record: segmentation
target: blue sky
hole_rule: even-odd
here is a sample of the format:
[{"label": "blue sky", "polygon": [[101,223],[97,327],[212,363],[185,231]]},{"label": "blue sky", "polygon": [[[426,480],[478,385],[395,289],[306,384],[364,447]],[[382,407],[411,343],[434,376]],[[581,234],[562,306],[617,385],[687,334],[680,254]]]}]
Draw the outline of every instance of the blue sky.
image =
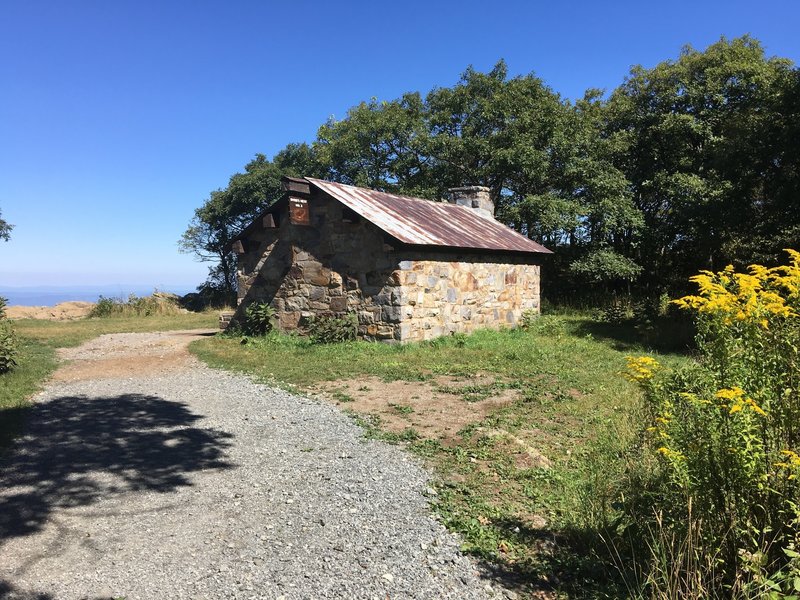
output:
[{"label": "blue sky", "polygon": [[0,242],[0,285],[134,284],[139,286],[194,287],[203,281],[207,267],[177,252],[177,241],[197,207],[259,151],[270,156],[290,142],[312,141],[318,128],[329,116],[342,117],[350,106],[371,97],[390,100],[407,91],[453,85],[468,64],[485,71],[503,57],[512,75],[534,72],[563,97],[576,98],[588,87],[611,89],[621,82],[633,64],[649,66],[676,56],[685,43],[701,49],[723,36],[733,37],[748,33],[762,41],[768,54],[800,61],[800,4],[795,1],[545,2],[331,2],[79,1],[2,0],[0,8],[0,212],[15,227],[10,244]]}]

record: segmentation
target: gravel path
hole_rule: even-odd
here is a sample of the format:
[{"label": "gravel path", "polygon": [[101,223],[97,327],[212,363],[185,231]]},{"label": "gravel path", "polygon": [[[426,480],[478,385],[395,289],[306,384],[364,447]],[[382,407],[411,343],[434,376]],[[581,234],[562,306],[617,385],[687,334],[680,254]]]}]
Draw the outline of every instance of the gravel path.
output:
[{"label": "gravel path", "polygon": [[[503,598],[506,594],[479,576],[476,565],[458,551],[458,540],[432,518],[424,496],[428,474],[400,448],[362,438],[360,429],[334,407],[251,382],[247,378],[207,368],[189,356],[164,369],[118,375],[104,371],[102,358],[140,357],[148,348],[181,346],[165,342],[165,334],[108,335],[69,352],[70,367],[83,375],[54,380],[38,397],[28,431],[0,467],[0,597],[34,599],[116,598],[137,599],[197,598]],[[96,375],[87,376],[84,361],[96,361]]]}]

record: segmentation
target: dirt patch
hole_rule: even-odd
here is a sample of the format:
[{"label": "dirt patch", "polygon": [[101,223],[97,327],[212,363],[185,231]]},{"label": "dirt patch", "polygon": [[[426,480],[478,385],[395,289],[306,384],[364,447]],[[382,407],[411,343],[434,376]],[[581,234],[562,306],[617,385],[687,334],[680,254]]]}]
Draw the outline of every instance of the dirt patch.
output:
[{"label": "dirt patch", "polygon": [[188,368],[197,364],[196,359],[187,351],[190,342],[215,333],[217,330],[188,330],[182,331],[130,334],[106,334],[75,348],[63,348],[58,350],[59,358],[66,361],[51,377],[56,381],[76,381],[92,379],[109,379],[148,375],[157,375]]},{"label": "dirt patch", "polygon": [[551,461],[536,448],[520,437],[503,429],[479,427],[477,431],[491,437],[497,437],[504,438],[510,447],[506,449],[506,453],[514,457],[515,465],[519,469],[530,468],[549,469],[552,465]]},{"label": "dirt patch", "polygon": [[[411,427],[423,438],[446,441],[455,438],[458,432],[467,426],[481,421],[490,414],[514,402],[519,396],[518,390],[497,386],[499,380],[489,375],[477,374],[469,378],[446,376],[439,376],[427,381],[385,381],[376,377],[328,382],[311,388],[315,394],[344,408],[362,414],[376,415],[380,417],[382,429],[399,433]],[[486,397],[476,401],[467,401],[471,396],[471,391],[478,387],[486,391],[482,395]]]},{"label": "dirt patch", "polygon": [[6,314],[9,319],[30,319],[53,320],[73,320],[86,317],[91,311],[95,303],[79,301],[70,301],[61,303],[51,307],[47,306],[28,306],[16,305],[6,307]]}]

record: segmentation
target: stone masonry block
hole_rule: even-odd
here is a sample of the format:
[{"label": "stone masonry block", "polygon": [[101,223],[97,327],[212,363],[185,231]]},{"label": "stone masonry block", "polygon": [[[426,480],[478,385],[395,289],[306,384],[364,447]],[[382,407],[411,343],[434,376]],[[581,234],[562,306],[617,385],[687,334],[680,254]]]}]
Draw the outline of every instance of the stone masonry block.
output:
[{"label": "stone masonry block", "polygon": [[337,297],[332,297],[330,300],[330,310],[334,312],[346,312],[347,308],[347,296],[339,296]]},{"label": "stone masonry block", "polygon": [[323,287],[315,286],[308,289],[308,296],[309,300],[318,302],[323,300],[326,295],[326,291]]},{"label": "stone masonry block", "polygon": [[385,322],[394,323],[401,321],[402,315],[401,308],[394,306],[383,306],[381,313],[382,320]]}]

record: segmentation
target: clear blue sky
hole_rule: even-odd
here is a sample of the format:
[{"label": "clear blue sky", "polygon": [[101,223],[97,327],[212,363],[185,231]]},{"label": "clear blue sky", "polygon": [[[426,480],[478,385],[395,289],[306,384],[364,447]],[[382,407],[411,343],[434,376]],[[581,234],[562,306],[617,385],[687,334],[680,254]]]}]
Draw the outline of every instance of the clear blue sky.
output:
[{"label": "clear blue sky", "polygon": [[212,190],[220,187],[258,151],[270,156],[290,142],[313,141],[317,127],[330,116],[343,117],[348,107],[368,98],[392,99],[407,91],[453,85],[468,64],[485,71],[503,57],[513,75],[534,72],[564,97],[576,98],[588,87],[611,89],[621,82],[632,64],[652,65],[676,56],[685,43],[701,49],[723,36],[733,37],[748,33],[762,41],[768,53],[800,61],[800,2],[790,1],[548,2],[465,1],[341,2],[71,1],[1,0],[0,17],[0,212],[15,227],[11,243],[0,243],[0,285],[126,284],[194,287],[203,281],[207,267],[178,252],[176,243],[194,212]]}]

